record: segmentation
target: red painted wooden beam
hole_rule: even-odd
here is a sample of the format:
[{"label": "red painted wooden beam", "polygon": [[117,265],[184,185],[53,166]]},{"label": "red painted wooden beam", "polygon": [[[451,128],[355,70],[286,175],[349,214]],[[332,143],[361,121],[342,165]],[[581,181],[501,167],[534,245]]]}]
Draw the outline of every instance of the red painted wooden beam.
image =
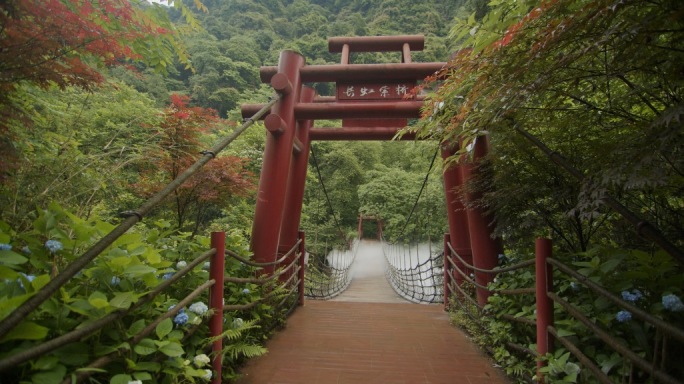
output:
[{"label": "red painted wooden beam", "polygon": [[330,37],[328,40],[329,52],[336,53],[342,52],[344,45],[349,45],[349,52],[378,52],[399,51],[403,51],[403,44],[408,43],[411,51],[422,51],[424,48],[424,41],[425,39],[423,35],[399,35],[395,36],[374,36],[352,37]]},{"label": "red painted wooden beam", "polygon": [[[300,71],[303,82],[323,82],[350,81],[401,80],[421,80],[435,73],[444,67],[447,63],[443,62],[432,62],[428,63],[402,63],[380,64],[352,64],[348,65],[340,64],[316,65],[302,67]],[[269,83],[271,79],[277,72],[277,67],[273,66],[264,66],[260,68],[260,78],[263,83]]]},{"label": "red painted wooden beam", "polygon": [[[295,106],[295,115],[298,120],[318,119],[365,118],[420,118],[420,109],[423,105],[423,101],[407,101],[379,102],[373,101],[371,102],[327,103],[300,103]],[[243,118],[249,118],[264,105],[261,104],[244,104],[240,107]]]},{"label": "red painted wooden beam", "polygon": [[[349,141],[362,140],[385,141],[392,140],[402,128],[372,127],[363,127],[353,128],[347,127],[345,128],[315,128],[310,130],[310,139],[320,141]],[[416,137],[415,133],[406,133],[398,140],[414,140]]]},{"label": "red painted wooden beam", "polygon": [[295,106],[295,117],[299,120],[333,119],[350,118],[358,119],[369,118],[420,118],[420,112],[423,102],[417,101],[396,101],[394,102],[370,102],[336,103],[300,103]]}]

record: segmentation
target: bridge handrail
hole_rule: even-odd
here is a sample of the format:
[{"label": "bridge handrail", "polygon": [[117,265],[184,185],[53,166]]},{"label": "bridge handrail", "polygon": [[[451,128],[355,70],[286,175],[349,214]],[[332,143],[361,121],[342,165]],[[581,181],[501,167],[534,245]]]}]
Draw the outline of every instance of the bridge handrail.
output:
[{"label": "bridge handrail", "polygon": [[302,239],[298,239],[292,248],[285,254],[278,259],[274,261],[270,262],[263,262],[263,263],[251,261],[240,256],[236,253],[232,251],[228,250],[225,251],[226,255],[231,257],[244,264],[249,265],[255,267],[264,267],[277,265],[281,263],[294,252],[295,252],[297,248],[301,243]]},{"label": "bridge handrail", "polygon": [[[349,273],[357,255],[358,247],[356,243],[352,249],[352,257],[346,267],[340,268],[328,265],[325,271],[320,270],[316,264],[310,264],[308,268],[317,272],[319,274],[311,273],[306,275],[304,288],[305,296],[309,298],[327,300],[336,297],[346,290],[350,285],[352,280]],[[327,276],[326,279],[319,277],[323,275]]]},{"label": "bridge handrail", "polygon": [[[655,364],[646,360],[628,348],[620,341],[613,337],[589,319],[574,306],[553,292],[547,289],[543,291],[547,298],[561,306],[573,318],[580,322],[611,348],[623,356],[633,364],[649,374],[659,382],[671,384],[681,384],[682,382],[660,369],[656,368]],[[544,264],[548,268],[554,268],[574,278],[579,282],[600,296],[607,299],[617,306],[630,312],[633,316],[651,324],[665,335],[684,343],[684,330],[677,328],[629,303],[613,294],[587,277],[575,271],[570,267],[562,262],[551,257],[545,257]],[[612,383],[609,377],[592,361],[569,339],[560,335],[551,321],[546,327],[545,331],[552,335],[588,369],[593,373],[595,378],[603,383]]]},{"label": "bridge handrail", "polygon": [[[506,267],[497,267],[493,269],[485,269],[476,267],[471,264],[466,262],[454,249],[450,243],[447,243],[447,245],[452,254],[457,257],[460,262],[467,268],[478,272],[492,274],[498,274],[498,273],[514,271],[522,268],[534,265],[535,261],[533,260],[528,260]],[[452,262],[452,261],[449,257],[449,261]]]},{"label": "bridge handrail", "polygon": [[677,339],[681,342],[684,342],[684,330],[679,329],[652,315],[616,296],[604,288],[590,280],[589,278],[571,269],[570,267],[558,260],[553,258],[547,258],[547,263],[553,266],[576,279],[581,283],[596,293],[630,312],[636,317],[652,324],[669,335]]}]

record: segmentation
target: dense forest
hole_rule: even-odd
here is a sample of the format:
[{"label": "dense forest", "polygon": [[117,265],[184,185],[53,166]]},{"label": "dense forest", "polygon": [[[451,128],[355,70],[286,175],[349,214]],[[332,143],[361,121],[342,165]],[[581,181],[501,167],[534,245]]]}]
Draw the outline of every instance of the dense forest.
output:
[{"label": "dense forest", "polygon": [[[280,50],[292,49],[301,53],[309,64],[339,63],[339,54],[328,53],[327,37],[339,36],[426,34],[426,50],[414,54],[414,61],[446,61],[451,50],[446,36],[455,15],[467,15],[472,5],[459,1],[410,2],[256,1],[205,1],[199,10],[191,0],[183,8],[155,5],[155,13],[168,12],[168,23],[175,23],[182,40],[162,47],[168,56],[181,49],[187,60],[152,57],[122,65],[99,67],[100,82],[86,88],[65,84],[22,83],[12,95],[10,117],[3,129],[2,219],[18,230],[26,229],[35,217],[35,209],[53,201],[82,217],[115,218],[118,212],[130,209],[178,174],[178,170],[197,157],[200,150],[239,124],[239,104],[264,101],[272,92],[259,81],[258,70],[261,65],[276,65]],[[354,230],[359,211],[386,217],[390,236],[408,214],[437,146],[433,143],[315,143],[323,183],[331,192],[331,207],[321,199],[316,172],[311,172],[303,227],[336,235],[332,215],[337,215],[345,232]],[[155,215],[171,221],[177,229],[195,234],[222,225],[249,235],[255,185],[258,176],[265,130],[254,128],[228,149],[228,154],[192,185],[185,187]],[[360,201],[359,190],[373,179],[373,172],[395,173],[384,182],[396,184],[403,196],[379,210],[375,201]],[[357,54],[352,59],[354,63],[397,62],[398,56],[389,54]],[[174,113],[190,112],[192,123],[177,131]],[[314,84],[320,95],[332,95],[334,84]],[[440,194],[432,191],[430,204],[443,210]],[[442,233],[445,220],[436,220],[432,234]],[[206,190],[210,178],[220,181],[213,191]],[[439,190],[439,177],[433,177],[432,189]],[[390,188],[375,179],[373,188]],[[432,172],[439,176],[439,166]],[[192,12],[191,20],[183,15]]]},{"label": "dense forest", "polygon": [[[141,0],[14,0],[0,2],[0,277],[0,321],[66,268],[72,260],[195,161],[211,144],[233,132],[242,122],[238,107],[244,103],[264,103],[273,91],[259,80],[259,66],[277,64],[279,52],[287,48],[301,53],[309,64],[339,63],[339,55],[328,52],[327,37],[425,34],[425,50],[412,55],[417,62],[449,61],[447,68],[421,85],[428,94],[423,117],[408,127],[424,140],[409,142],[321,142],[313,144],[301,225],[310,238],[328,245],[355,237],[359,214],[382,218],[389,241],[404,235],[439,241],[447,226],[441,175],[444,166],[470,160],[473,141],[488,138],[492,146],[487,158],[477,165],[480,176],[458,192],[480,197],[467,203],[492,213],[494,233],[504,241],[504,261],[527,260],[536,236],[552,236],[560,259],[573,264],[584,276],[670,324],[682,324],[684,285],[684,142],[683,3],[678,0],[598,0],[515,1],[453,0],[195,0],[150,2]],[[257,123],[143,219],[141,223],[61,291],[12,332],[0,338],[1,360],[112,311],[129,308],[139,296],[184,267],[187,256],[207,247],[210,230],[226,230],[234,252],[247,254],[266,130]],[[206,334],[188,335],[181,348],[177,329],[204,316],[205,310],[169,321],[156,333],[159,339],[131,350],[115,332],[103,332],[43,358],[22,364],[15,378],[35,383],[59,382],[92,358],[120,352],[129,360],[109,368],[113,383],[174,381],[177,376],[192,382],[206,376],[205,363],[183,364],[182,353],[202,355]],[[628,316],[567,279],[557,283],[594,322],[612,330],[621,342],[680,378],[683,371],[666,356],[681,356],[683,346]],[[522,379],[534,375],[535,360],[510,353],[502,346],[511,341],[532,346],[535,336],[490,315],[486,331],[473,331],[482,344],[495,346],[494,356],[509,374]],[[575,320],[559,317],[563,334],[585,346],[584,352],[617,381],[645,381],[626,359],[605,349]],[[265,304],[244,315],[233,314],[233,349],[224,357],[231,367],[263,352],[257,321],[279,317]],[[593,382],[581,375],[562,347],[556,355],[543,356],[557,371],[546,370],[550,382]],[[487,311],[534,320],[534,302],[493,295]],[[178,298],[164,296],[118,324],[128,338],[144,318],[171,310]],[[229,286],[231,304],[259,300],[258,288]],[[534,274],[523,273],[500,278],[495,286],[514,288],[534,285]],[[430,165],[441,142],[460,143],[460,151],[444,164]],[[353,54],[352,63],[399,62],[397,53]],[[320,95],[334,95],[333,84],[312,84]],[[144,360],[156,351],[170,357],[165,363]],[[232,272],[249,276],[254,272],[232,265]],[[196,271],[192,281],[206,281],[206,271]]]}]

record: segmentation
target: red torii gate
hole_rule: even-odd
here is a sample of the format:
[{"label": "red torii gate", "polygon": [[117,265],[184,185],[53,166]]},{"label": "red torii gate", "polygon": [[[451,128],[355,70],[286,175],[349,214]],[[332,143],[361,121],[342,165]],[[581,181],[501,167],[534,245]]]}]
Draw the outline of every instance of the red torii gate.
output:
[{"label": "red torii gate", "polygon": [[[341,52],[341,64],[308,66],[300,54],[288,50],[281,52],[278,67],[260,67],[261,82],[268,83],[282,96],[263,121],[268,132],[258,190],[252,234],[251,245],[255,260],[262,263],[273,262],[293,248],[299,238],[299,228],[311,140],[391,140],[401,128],[405,127],[407,119],[420,117],[421,100],[404,100],[404,94],[419,81],[441,69],[446,63],[412,63],[411,52],[424,49],[424,37],[420,35],[353,37],[333,37],[328,40],[330,52]],[[472,164],[466,164],[448,168],[444,173],[449,229],[447,240],[458,253],[477,268],[490,269],[497,265],[498,255],[502,250],[500,242],[492,237],[491,218],[481,208],[465,209],[455,191],[472,176]],[[349,57],[351,52],[402,52],[401,64],[352,64]],[[317,96],[314,89],[302,84],[310,82],[336,82],[336,96]],[[343,119],[343,128],[312,128],[316,119]],[[487,152],[487,138],[480,138],[474,144],[474,159],[482,158]],[[252,116],[263,105],[242,105],[242,115],[246,118]],[[443,158],[453,155],[458,148],[458,143],[443,146],[442,154]],[[475,272],[476,281],[484,286],[491,280],[491,276]],[[486,291],[478,290],[478,302],[485,304],[487,296]],[[400,139],[407,140],[414,139],[415,135],[406,134]],[[268,275],[273,273],[273,266],[262,271]],[[478,196],[465,196],[470,200]]]}]

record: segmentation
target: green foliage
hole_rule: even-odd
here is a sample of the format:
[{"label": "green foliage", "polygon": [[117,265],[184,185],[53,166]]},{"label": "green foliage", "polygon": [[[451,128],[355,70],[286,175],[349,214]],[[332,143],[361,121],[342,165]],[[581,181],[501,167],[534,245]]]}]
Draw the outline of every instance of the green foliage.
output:
[{"label": "green foliage", "polygon": [[[627,207],[658,227],[677,247],[682,245],[682,179],[681,148],[682,77],[675,69],[682,60],[681,18],[674,17],[681,11],[681,3],[667,1],[644,5],[635,2],[566,0],[553,2],[519,1],[494,1],[489,4],[490,12],[481,20],[475,12],[454,27],[451,37],[462,49],[444,73],[448,77],[424,111],[433,118],[425,121],[420,134],[453,142],[463,140],[463,152],[477,136],[488,134],[492,137],[491,161],[496,175],[483,199],[497,214],[499,233],[517,242],[528,233],[545,234],[548,228],[563,241],[563,249],[581,252],[596,243],[647,249],[650,245],[633,236],[633,232],[607,211],[602,199],[608,194],[617,197]],[[572,180],[516,133],[517,128],[532,133],[584,175],[583,181]],[[664,24],[672,24],[672,29],[659,28]]]},{"label": "green foliage", "polygon": [[[675,326],[682,323],[682,313],[663,308],[662,297],[671,294],[681,297],[684,293],[684,280],[678,268],[664,252],[650,254],[645,252],[599,247],[595,247],[584,253],[564,254],[555,257],[572,265],[591,282],[598,284],[616,296],[629,299],[631,304]],[[633,318],[621,321],[617,313],[623,309],[612,302],[596,294],[582,283],[558,272],[554,274],[554,291],[618,342],[649,361],[655,361],[675,378],[682,374],[677,358],[684,347],[680,342],[665,336],[652,325]],[[534,358],[505,347],[509,343],[536,350],[536,327],[506,319],[505,315],[534,321],[537,317],[534,295],[512,295],[494,294],[489,299],[482,316],[473,321],[461,312],[455,315],[459,325],[474,335],[478,344],[489,349],[496,361],[510,376],[523,380],[523,376],[532,377],[535,373],[536,362]],[[631,365],[628,360],[613,350],[580,322],[560,307],[555,306],[554,325],[559,335],[579,347],[581,351],[615,382],[627,381],[630,377],[637,382],[647,382],[649,375]],[[594,377],[557,341],[554,353],[541,357],[547,364],[542,372],[546,382],[557,383],[577,382],[593,383]],[[495,290],[535,287],[535,278],[532,270],[500,273],[488,288]],[[522,256],[507,254],[505,263],[516,263]],[[459,308],[454,303],[451,308]]]},{"label": "green foliage", "polygon": [[[3,373],[3,379],[36,383],[58,382],[72,374],[91,373],[94,380],[107,380],[126,383],[134,379],[154,383],[206,381],[206,352],[210,341],[206,324],[211,312],[176,307],[169,317],[170,306],[175,305],[208,278],[207,267],[200,264],[163,293],[139,306],[145,295],[209,247],[207,238],[171,231],[169,223],[160,221],[150,227],[125,234],[42,305],[0,341],[2,351],[0,358],[4,358],[64,334],[105,315],[132,309],[129,313],[95,333]],[[12,248],[0,250],[0,319],[5,317],[20,304],[36,292],[76,257],[112,228],[110,224],[93,219],[83,220],[54,204],[47,210],[39,211],[29,231],[16,232],[0,221],[0,241]],[[226,379],[235,378],[235,368],[246,358],[263,354],[266,350],[260,346],[268,332],[259,328],[267,319],[280,317],[268,300],[261,302],[264,293],[273,289],[251,284],[246,292],[244,284],[226,283],[226,304],[259,302],[248,311],[226,312],[224,363]],[[226,275],[238,277],[252,277],[255,271],[229,258],[226,262]],[[226,246],[244,256],[247,248],[240,236],[228,236]],[[111,364],[88,367],[91,362],[102,357],[113,357]],[[159,317],[164,318],[145,337],[139,333]],[[192,302],[207,302],[207,296],[205,292]],[[232,320],[239,316],[245,319],[238,324]]]}]

